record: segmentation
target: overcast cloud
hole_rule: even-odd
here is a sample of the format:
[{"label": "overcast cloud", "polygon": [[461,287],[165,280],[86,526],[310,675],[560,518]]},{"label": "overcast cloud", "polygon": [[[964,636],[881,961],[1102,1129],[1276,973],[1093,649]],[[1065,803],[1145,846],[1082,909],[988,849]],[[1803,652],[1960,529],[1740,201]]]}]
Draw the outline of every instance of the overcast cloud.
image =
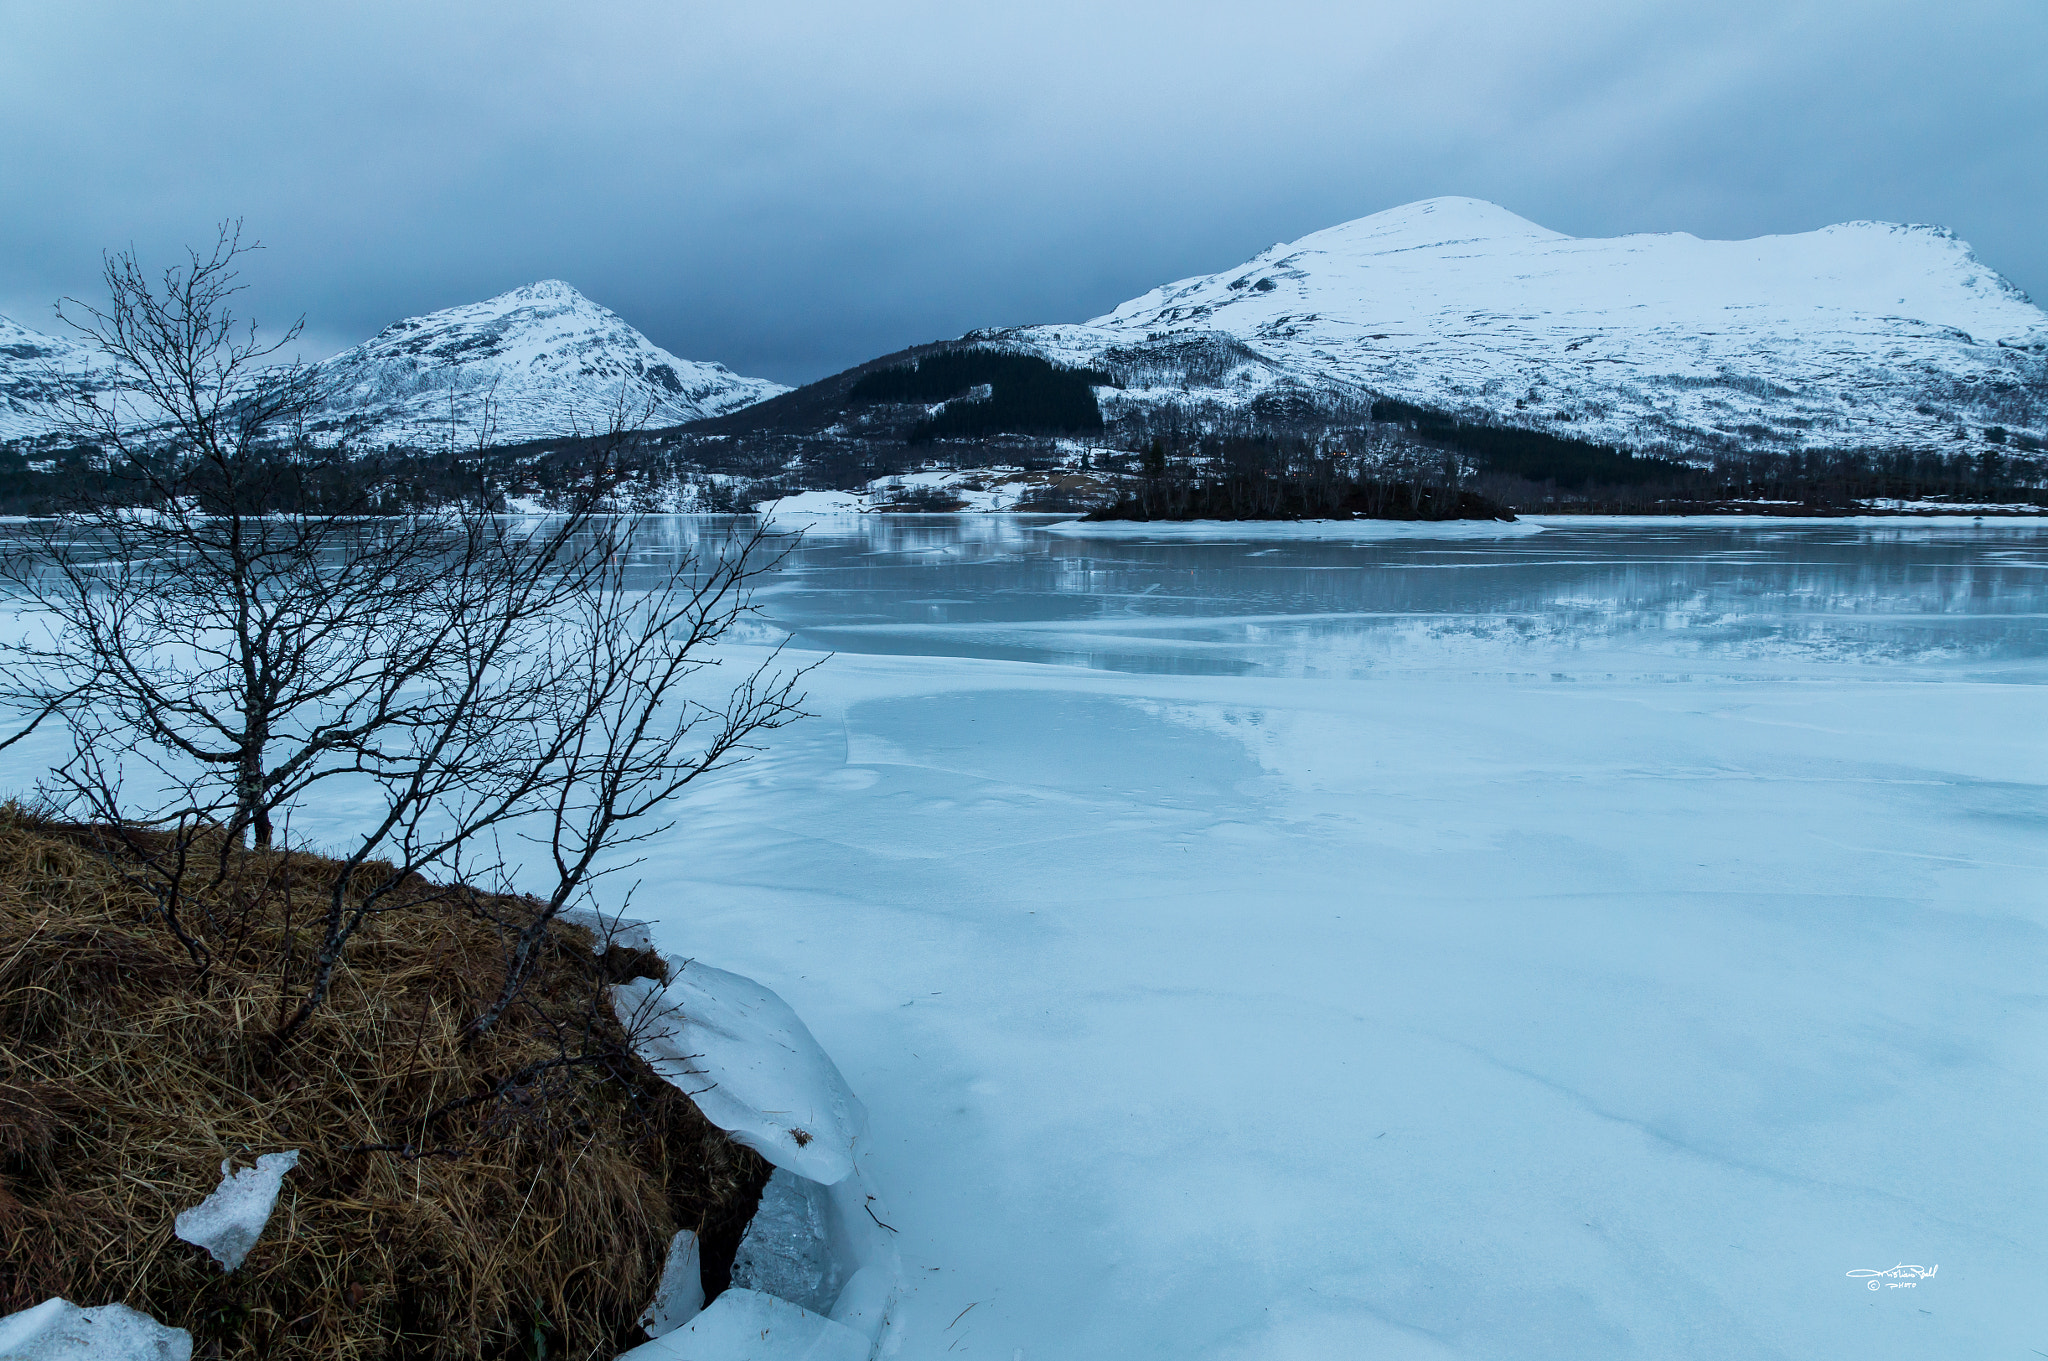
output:
[{"label": "overcast cloud", "polygon": [[304,313],[316,352],[357,342],[394,320],[548,277],[564,278],[677,353],[792,382],[979,325],[1082,319],[1165,280],[1229,267],[1269,244],[1424,196],[1471,194],[1573,235],[1680,230],[1714,238],[1798,231],[1857,217],[1947,224],[2038,301],[2048,295],[2048,3],[1576,3],[918,4],[265,4],[0,3],[0,312],[45,331],[56,296],[93,293],[100,249],[130,243],[159,261],[236,215],[270,247],[250,273],[252,309],[267,322]]}]

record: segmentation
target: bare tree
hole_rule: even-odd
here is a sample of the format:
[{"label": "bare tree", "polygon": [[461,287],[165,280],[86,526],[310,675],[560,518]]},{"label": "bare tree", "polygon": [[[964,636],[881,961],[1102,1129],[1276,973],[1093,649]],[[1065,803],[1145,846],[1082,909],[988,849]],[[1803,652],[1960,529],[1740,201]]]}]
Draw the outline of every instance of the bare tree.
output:
[{"label": "bare tree", "polygon": [[107,308],[72,303],[67,319],[113,368],[108,388],[70,400],[64,434],[98,450],[112,491],[81,499],[19,543],[0,571],[46,626],[10,653],[15,702],[37,714],[64,711],[88,758],[114,744],[151,758],[193,814],[225,822],[231,839],[270,844],[273,812],[337,771],[335,761],[382,727],[409,720],[407,688],[431,664],[445,634],[443,558],[461,548],[460,528],[429,519],[367,518],[361,494],[338,493],[324,473],[341,456],[309,445],[303,425],[322,397],[314,369],[273,360],[299,328],[268,344],[231,314],[236,258],[248,251],[233,224],[223,226],[212,253],[165,272],[159,291],[128,252],[106,260]]},{"label": "bare tree", "polygon": [[501,992],[476,1022],[478,1032],[489,1028],[517,998],[537,947],[554,918],[602,873],[601,857],[663,833],[673,824],[649,822],[675,794],[700,777],[751,755],[754,739],[802,716],[798,686],[805,670],[776,671],[779,648],[712,704],[685,693],[686,682],[715,662],[705,652],[751,609],[746,585],[769,548],[761,524],[707,558],[702,572],[664,574],[642,594],[630,589],[631,542],[607,564],[607,580],[575,602],[574,617],[558,637],[560,674],[569,678],[560,724],[570,736],[559,757],[541,835],[554,873],[555,887],[513,939]]},{"label": "bare tree", "polygon": [[473,869],[480,849],[540,818],[558,885],[533,919],[510,928],[505,988],[480,1021],[488,1028],[515,999],[540,932],[601,871],[607,849],[647,836],[655,809],[694,778],[746,753],[750,738],[794,719],[802,699],[772,656],[715,703],[684,690],[714,660],[709,651],[749,608],[749,584],[779,559],[761,529],[658,563],[644,557],[641,523],[608,514],[637,415],[622,393],[608,427],[582,439],[583,461],[553,518],[515,523],[468,504],[408,517],[367,514],[371,477],[312,439],[306,426],[324,398],[316,369],[273,361],[290,338],[268,345],[229,312],[243,242],[229,224],[211,250],[151,282],[128,253],[107,259],[108,307],[73,307],[73,324],[114,366],[111,387],[74,405],[69,435],[100,450],[116,487],[34,534],[0,568],[39,626],[7,649],[10,697],[38,721],[60,715],[73,742],[51,790],[122,841],[202,974],[228,927],[181,916],[186,880],[211,845],[216,885],[236,847],[271,848],[282,815],[336,781],[367,809],[341,849],[297,1002],[280,1021],[280,1037],[294,1035],[327,997],[351,939],[377,913],[419,908],[419,877]]}]

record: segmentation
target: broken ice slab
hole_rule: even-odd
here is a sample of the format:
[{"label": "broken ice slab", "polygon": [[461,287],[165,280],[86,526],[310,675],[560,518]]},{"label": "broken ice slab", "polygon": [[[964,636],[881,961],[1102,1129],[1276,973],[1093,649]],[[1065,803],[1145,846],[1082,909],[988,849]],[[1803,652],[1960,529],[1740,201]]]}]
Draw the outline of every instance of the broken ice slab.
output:
[{"label": "broken ice slab", "polygon": [[867,1265],[858,1269],[841,1289],[828,1315],[834,1320],[874,1340],[879,1340],[895,1296],[897,1278],[892,1261]]},{"label": "broken ice slab", "polygon": [[738,1247],[731,1273],[732,1284],[770,1294],[820,1314],[830,1315],[843,1281],[832,1251],[825,1191],[814,1183],[778,1167],[765,1185],[758,1207]]},{"label": "broken ice slab", "polygon": [[851,1325],[872,1342],[881,1337],[901,1274],[900,1258],[882,1206],[856,1163],[867,1112],[804,1024],[779,996],[755,981],[691,961],[671,960],[669,984],[642,978],[613,988],[613,1005],[639,1053],[660,1077],[688,1093],[709,1120],[776,1166],[735,1270],[734,1284],[785,1296],[799,1305]]},{"label": "broken ice slab", "polygon": [[217,1189],[198,1205],[177,1214],[174,1231],[180,1240],[206,1249],[226,1273],[236,1271],[260,1237],[275,1206],[285,1172],[295,1168],[301,1153],[296,1150],[259,1156],[254,1168],[232,1171],[232,1159],[221,1162],[222,1182]]},{"label": "broken ice slab", "polygon": [[869,1361],[874,1346],[864,1334],[778,1297],[736,1286],[723,1292],[699,1315],[679,1329],[620,1354],[614,1361]]},{"label": "broken ice slab", "polygon": [[119,1303],[83,1308],[56,1296],[34,1307],[0,1318],[0,1361],[190,1361],[194,1344],[187,1330],[168,1327],[141,1312]]},{"label": "broken ice slab", "polygon": [[635,1051],[666,1081],[689,1094],[707,1119],[775,1165],[827,1186],[840,1181],[853,1170],[855,1143],[866,1131],[866,1112],[836,1067],[788,1004],[771,990],[746,977],[690,961],[676,963],[669,984],[639,978],[612,988],[613,1007],[634,1041]]},{"label": "broken ice slab", "polygon": [[674,1234],[652,1302],[638,1321],[650,1338],[663,1336],[685,1323],[704,1308],[700,1245],[694,1231],[683,1229]]},{"label": "broken ice slab", "polygon": [[595,908],[565,908],[556,913],[556,920],[568,925],[581,927],[591,932],[595,946],[600,955],[609,945],[635,951],[650,951],[653,947],[649,922],[606,913]]}]

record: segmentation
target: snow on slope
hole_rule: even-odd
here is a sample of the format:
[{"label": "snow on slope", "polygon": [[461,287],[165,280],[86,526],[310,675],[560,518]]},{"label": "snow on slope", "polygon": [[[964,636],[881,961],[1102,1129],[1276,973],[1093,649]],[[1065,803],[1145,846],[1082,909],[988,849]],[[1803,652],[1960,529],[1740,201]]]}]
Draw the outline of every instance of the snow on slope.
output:
[{"label": "snow on slope", "polygon": [[54,404],[86,382],[96,365],[83,347],[69,340],[33,332],[0,315],[0,442],[44,433],[57,414]]},{"label": "snow on slope", "polygon": [[1042,326],[976,333],[1070,362],[1108,363],[1136,380],[1125,401],[1205,399],[1234,406],[1277,387],[1356,396],[1375,394],[1589,439],[1699,447],[1727,440],[1817,446],[1903,446],[1950,442],[1957,424],[2001,424],[2041,435],[2048,405],[2048,316],[1943,228],[1859,222],[1745,241],[1703,240],[1681,232],[1583,240],[1551,231],[1479,199],[1437,198],[1382,212],[1276,246],[1234,269],[1164,285],[1080,326]]},{"label": "snow on slope", "polygon": [[396,322],[367,342],[325,361],[320,368],[335,388],[319,433],[372,446],[397,443],[428,447],[474,444],[489,406],[495,443],[514,442],[604,428],[622,399],[633,416],[649,409],[648,424],[660,427],[731,411],[788,390],[772,381],[738,376],[719,364],[684,360],[658,347],[616,314],[592,302],[566,283],[548,279],[478,302]]}]

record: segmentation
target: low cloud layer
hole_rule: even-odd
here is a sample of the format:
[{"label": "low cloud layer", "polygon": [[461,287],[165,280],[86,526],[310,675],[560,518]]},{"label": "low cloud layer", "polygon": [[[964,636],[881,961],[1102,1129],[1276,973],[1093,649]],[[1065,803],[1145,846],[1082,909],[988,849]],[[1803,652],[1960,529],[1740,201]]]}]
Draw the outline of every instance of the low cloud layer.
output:
[{"label": "low cloud layer", "polygon": [[565,278],[675,352],[791,383],[975,325],[1082,319],[1167,279],[1224,268],[1277,241],[1424,196],[1468,193],[1574,235],[1674,230],[1719,237],[1798,231],[1856,217],[1944,223],[2038,300],[2048,295],[2048,80],[2048,9],[2037,3],[1586,3],[1013,5],[357,4],[342,6],[0,3],[1,312],[45,330],[57,295],[92,295],[100,249],[130,244],[159,261],[236,215],[269,247],[250,271],[252,310],[267,321],[304,313],[315,351],[353,344],[398,317],[487,296],[541,277]]}]

